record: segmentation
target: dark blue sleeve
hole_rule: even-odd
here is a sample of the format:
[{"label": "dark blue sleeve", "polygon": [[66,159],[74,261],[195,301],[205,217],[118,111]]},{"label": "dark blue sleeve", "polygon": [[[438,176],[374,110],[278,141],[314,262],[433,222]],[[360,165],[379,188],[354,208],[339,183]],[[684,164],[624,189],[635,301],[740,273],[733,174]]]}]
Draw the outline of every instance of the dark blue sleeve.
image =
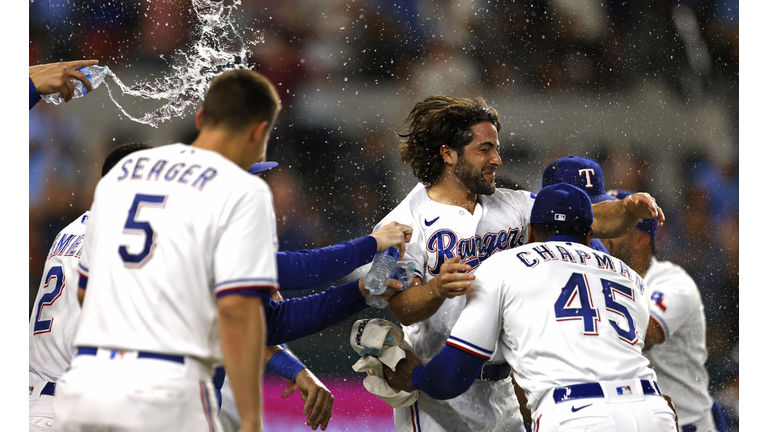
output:
[{"label": "dark blue sleeve", "polygon": [[359,291],[358,280],[346,284],[330,288],[318,294],[276,302],[271,300],[265,307],[265,313],[267,325],[267,338],[266,345],[271,346],[289,342],[315,333],[334,325],[363,310],[367,307],[365,299]]},{"label": "dark blue sleeve", "polygon": [[41,97],[37,91],[31,78],[30,76],[29,81],[29,109],[31,110],[41,99]]},{"label": "dark blue sleeve", "polygon": [[481,358],[451,346],[444,346],[440,353],[436,356],[425,366],[418,366],[413,370],[412,383],[415,388],[424,392],[434,399],[439,400],[452,399],[466,392],[479,374],[485,360]]},{"label": "dark blue sleeve", "polygon": [[604,253],[610,255],[610,254],[601,241],[598,239],[593,238],[591,241],[589,246],[593,249]]},{"label": "dark blue sleeve", "polygon": [[327,247],[293,252],[281,251],[276,253],[280,290],[308,289],[327,284],[346,276],[357,268],[372,261],[377,249],[377,243],[374,237],[367,236],[350,241],[346,241]]}]

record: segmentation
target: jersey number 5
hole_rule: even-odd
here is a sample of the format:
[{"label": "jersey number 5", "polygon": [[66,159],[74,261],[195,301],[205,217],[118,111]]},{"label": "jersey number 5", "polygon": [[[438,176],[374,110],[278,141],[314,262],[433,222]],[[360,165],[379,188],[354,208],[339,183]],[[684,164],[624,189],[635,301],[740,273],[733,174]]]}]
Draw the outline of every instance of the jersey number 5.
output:
[{"label": "jersey number 5", "polygon": [[124,232],[139,231],[144,232],[145,238],[143,249],[139,253],[135,254],[130,253],[125,245],[122,245],[117,249],[125,265],[129,267],[141,267],[150,259],[155,245],[155,233],[149,222],[135,220],[142,207],[149,206],[163,208],[165,205],[166,196],[140,194],[136,194],[132,205],[128,213],[128,216],[124,226]]},{"label": "jersey number 5", "polygon": [[[554,306],[555,314],[557,321],[576,320],[582,320],[584,325],[584,335],[597,335],[597,323],[600,319],[599,310],[594,307],[586,275],[579,273],[573,273],[564,287]],[[624,317],[627,323],[627,330],[622,329],[615,320],[609,320],[611,325],[621,340],[633,345],[637,342],[638,338],[633,319],[627,308],[616,300],[616,294],[634,301],[634,291],[630,288],[608,280],[600,279],[602,286],[602,292],[605,299],[606,309]],[[578,296],[580,307],[573,307],[573,302]]]}]

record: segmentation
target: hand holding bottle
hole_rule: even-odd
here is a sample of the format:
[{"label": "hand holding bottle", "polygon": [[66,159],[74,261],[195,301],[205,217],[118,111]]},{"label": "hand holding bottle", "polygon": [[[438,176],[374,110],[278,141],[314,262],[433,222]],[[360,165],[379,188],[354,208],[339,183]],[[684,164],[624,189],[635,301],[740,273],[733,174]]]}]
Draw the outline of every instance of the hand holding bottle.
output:
[{"label": "hand holding bottle", "polygon": [[61,94],[65,102],[71,100],[74,95],[75,85],[73,79],[78,81],[90,91],[92,90],[92,86],[86,75],[77,69],[85,67],[97,65],[99,60],[80,60],[76,61],[62,62],[31,66],[29,68],[29,75],[36,89],[41,96],[59,93]]}]

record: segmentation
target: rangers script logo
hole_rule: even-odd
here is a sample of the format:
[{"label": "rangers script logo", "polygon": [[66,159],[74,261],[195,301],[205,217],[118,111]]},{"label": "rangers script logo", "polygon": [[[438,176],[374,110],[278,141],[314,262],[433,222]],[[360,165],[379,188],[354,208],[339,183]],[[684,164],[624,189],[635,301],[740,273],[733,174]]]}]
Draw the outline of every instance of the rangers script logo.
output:
[{"label": "rangers script logo", "polygon": [[434,253],[436,257],[434,266],[428,266],[428,272],[435,277],[439,272],[441,265],[448,259],[459,256],[462,263],[468,264],[474,269],[482,262],[496,252],[519,246],[523,244],[521,228],[512,228],[507,231],[503,231],[496,233],[487,233],[482,236],[476,234],[473,238],[460,239],[453,231],[446,229],[435,231],[427,240],[426,248],[431,257]]}]

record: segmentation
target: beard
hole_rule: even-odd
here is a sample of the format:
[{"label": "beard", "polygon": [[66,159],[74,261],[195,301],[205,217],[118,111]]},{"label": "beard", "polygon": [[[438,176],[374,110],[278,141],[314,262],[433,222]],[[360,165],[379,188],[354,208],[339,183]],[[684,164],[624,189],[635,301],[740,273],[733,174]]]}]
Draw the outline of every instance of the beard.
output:
[{"label": "beard", "polygon": [[477,169],[464,159],[464,158],[459,155],[454,173],[459,180],[467,189],[471,194],[488,195],[492,195],[495,191],[495,180],[486,181],[483,176],[483,168]]}]

